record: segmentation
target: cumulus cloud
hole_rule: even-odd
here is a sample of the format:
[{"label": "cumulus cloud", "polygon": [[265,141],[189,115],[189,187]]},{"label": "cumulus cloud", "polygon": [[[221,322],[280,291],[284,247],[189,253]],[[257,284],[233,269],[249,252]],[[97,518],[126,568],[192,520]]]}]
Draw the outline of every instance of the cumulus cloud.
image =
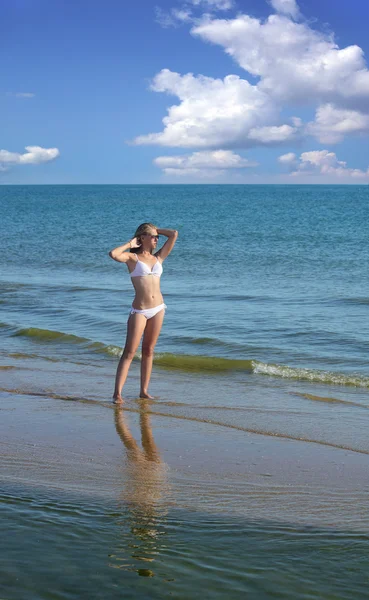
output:
[{"label": "cumulus cloud", "polygon": [[250,161],[228,150],[218,150],[214,151],[201,151],[186,155],[168,156],[162,156],[154,159],[154,164],[163,170],[166,175],[174,175],[181,176],[196,175],[206,177],[212,177],[218,175],[223,175],[228,169],[243,169],[258,166],[258,163]]},{"label": "cumulus cloud", "polygon": [[290,166],[296,163],[297,160],[296,157],[295,153],[290,152],[283,155],[279,156],[278,160],[281,164],[285,165]]},{"label": "cumulus cloud", "polygon": [[300,155],[299,159],[292,153],[287,154],[280,156],[278,160],[282,164],[286,165],[292,169],[291,176],[296,177],[303,175],[320,175],[335,179],[347,179],[362,180],[369,179],[369,168],[365,171],[348,167],[346,162],[338,160],[336,154],[325,149],[305,152]]},{"label": "cumulus cloud", "polygon": [[[230,149],[293,144],[310,134],[324,144],[338,143],[347,135],[367,134],[369,130],[369,73],[362,49],[356,45],[339,48],[333,34],[320,31],[306,21],[296,22],[301,15],[296,0],[267,0],[274,11],[267,19],[259,19],[243,13],[228,19],[215,17],[215,12],[232,8],[233,0],[188,0],[166,15],[166,26],[186,22],[191,24],[191,34],[207,43],[218,45],[243,69],[257,80],[250,83],[248,76],[228,75],[222,79],[216,79],[203,75],[181,74],[163,68],[155,77],[150,88],[155,92],[168,94],[177,98],[163,119],[163,131],[137,136],[133,142],[137,145],[153,145],[212,150],[220,147]],[[281,115],[291,106],[297,107],[303,105],[316,109],[315,119],[306,125],[298,116],[282,119]],[[198,15],[204,9],[206,14]]]},{"label": "cumulus cloud", "polygon": [[295,0],[270,0],[270,3],[276,12],[290,16],[294,19],[298,18],[300,14],[299,8]]},{"label": "cumulus cloud", "polygon": [[163,119],[164,129],[161,133],[154,133],[137,137],[133,142],[138,145],[153,144],[171,147],[204,148],[244,148],[257,145],[280,143],[290,141],[298,134],[298,125],[274,125],[278,118],[278,110],[267,94],[247,81],[235,75],[230,75],[223,79],[215,79],[201,75],[197,77],[190,73],[183,76],[177,73],[164,69],[155,78],[152,85],[154,91],[167,93],[179,97],[180,104],[171,106],[168,110],[168,115]]},{"label": "cumulus cloud", "polygon": [[285,124],[281,126],[267,126],[256,128],[252,128],[249,132],[248,136],[249,140],[254,140],[263,144],[278,144],[287,142],[291,142],[297,139],[299,135],[299,125],[298,127]]},{"label": "cumulus cloud", "polygon": [[[224,148],[242,148],[293,143],[306,134],[314,136],[322,143],[338,143],[344,136],[368,132],[369,108],[369,75],[362,49],[355,45],[339,48],[333,35],[316,30],[306,22],[296,22],[300,11],[295,0],[268,0],[276,13],[263,20],[243,14],[227,19],[216,18],[209,10],[228,10],[234,3],[230,0],[188,0],[179,10],[173,9],[163,22],[168,26],[181,22],[191,22],[191,33],[204,41],[219,45],[248,73],[260,79],[254,84],[234,74],[218,79],[189,73],[184,75],[164,69],[154,78],[151,88],[154,92],[166,93],[177,97],[178,103],[170,106],[164,119],[162,131],[138,136],[134,141],[136,145],[155,144],[162,146],[205,149]],[[315,120],[304,127],[299,117],[295,116],[286,123],[280,120],[282,109],[300,104],[316,107]],[[207,8],[210,12],[195,19],[191,10]]]},{"label": "cumulus cloud", "polygon": [[333,104],[329,103],[324,105],[319,106],[316,112],[315,120],[307,125],[307,132],[316,137],[321,143],[334,144],[342,141],[345,135],[352,134],[369,133],[369,115],[355,110],[336,108]]},{"label": "cumulus cloud", "polygon": [[[333,102],[340,106],[358,106],[369,108],[369,72],[366,66],[363,50],[358,45],[352,45],[342,49],[335,43],[334,36],[313,29],[306,23],[296,23],[284,14],[272,14],[264,21],[241,13],[234,19],[218,19],[207,16],[190,30],[193,35],[224,48],[225,52],[235,60],[239,66],[260,79],[258,87],[276,101],[299,103]],[[274,5],[289,6],[293,8],[294,3],[283,3],[274,1]]]},{"label": "cumulus cloud", "polygon": [[37,164],[51,161],[57,158],[61,152],[56,148],[43,148],[39,146],[27,146],[25,148],[26,152],[22,154],[8,151],[9,150],[0,149],[0,166],[2,166],[3,170],[14,165]]}]

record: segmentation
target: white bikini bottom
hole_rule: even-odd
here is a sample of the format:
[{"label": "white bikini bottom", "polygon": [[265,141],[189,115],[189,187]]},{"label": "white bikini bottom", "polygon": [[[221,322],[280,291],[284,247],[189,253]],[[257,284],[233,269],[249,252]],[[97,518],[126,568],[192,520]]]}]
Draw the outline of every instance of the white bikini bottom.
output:
[{"label": "white bikini bottom", "polygon": [[168,307],[163,303],[153,308],[140,310],[132,307],[129,314],[131,315],[136,313],[144,315],[147,319],[149,319],[153,317],[162,310],[164,310]]}]

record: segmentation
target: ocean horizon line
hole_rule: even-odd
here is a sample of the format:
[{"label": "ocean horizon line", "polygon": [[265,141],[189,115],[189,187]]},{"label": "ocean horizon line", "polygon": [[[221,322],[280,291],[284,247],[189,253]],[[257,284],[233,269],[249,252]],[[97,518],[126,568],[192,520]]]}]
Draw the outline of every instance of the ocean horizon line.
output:
[{"label": "ocean horizon line", "polygon": [[0,183],[0,187],[36,187],[59,186],[68,186],[72,187],[81,186],[108,186],[143,187],[147,186],[168,187],[201,187],[255,187],[267,186],[270,187],[344,187],[361,187],[368,186],[369,182],[356,183],[301,183],[217,183],[172,183],[159,183],[154,183]]}]

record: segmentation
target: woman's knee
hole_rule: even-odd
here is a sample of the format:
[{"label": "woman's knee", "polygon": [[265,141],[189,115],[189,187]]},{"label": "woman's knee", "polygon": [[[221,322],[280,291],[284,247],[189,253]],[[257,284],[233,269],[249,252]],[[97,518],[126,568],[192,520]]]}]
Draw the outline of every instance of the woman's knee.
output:
[{"label": "woman's knee", "polygon": [[151,344],[143,344],[142,347],[142,355],[146,357],[150,357],[154,355],[154,350],[155,346]]},{"label": "woman's knee", "polygon": [[122,358],[127,359],[132,361],[134,357],[136,352],[130,348],[124,348],[123,355],[122,353]]}]

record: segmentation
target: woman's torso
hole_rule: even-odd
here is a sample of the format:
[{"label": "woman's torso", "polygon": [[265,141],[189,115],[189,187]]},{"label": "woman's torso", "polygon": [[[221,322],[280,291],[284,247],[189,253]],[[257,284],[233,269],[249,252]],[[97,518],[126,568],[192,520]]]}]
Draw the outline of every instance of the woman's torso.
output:
[{"label": "woman's torso", "polygon": [[132,304],[134,309],[141,310],[153,308],[163,303],[163,298],[160,289],[160,276],[162,272],[162,268],[160,260],[153,256],[149,260],[137,255],[137,262],[129,261],[128,268],[130,272],[131,280],[135,290],[135,297]]}]

